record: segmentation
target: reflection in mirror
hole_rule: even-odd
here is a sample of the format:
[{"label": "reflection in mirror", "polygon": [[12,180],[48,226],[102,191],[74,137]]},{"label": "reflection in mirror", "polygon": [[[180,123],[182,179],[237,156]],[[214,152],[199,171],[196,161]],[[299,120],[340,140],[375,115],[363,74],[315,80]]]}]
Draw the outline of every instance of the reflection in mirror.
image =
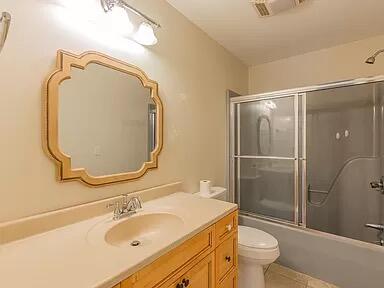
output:
[{"label": "reflection in mirror", "polygon": [[64,153],[72,157],[72,168],[85,168],[90,175],[97,176],[128,172],[139,170],[145,161],[150,160],[150,153],[154,148],[154,121],[156,113],[156,108],[150,96],[150,89],[144,87],[138,78],[118,71],[107,68],[98,64],[90,63],[84,70],[72,68],[70,80],[62,83],[59,89],[59,144]]},{"label": "reflection in mirror", "polygon": [[59,166],[59,180],[80,180],[92,186],[102,185],[135,179],[144,175],[149,170],[157,167],[157,159],[162,147],[162,104],[158,94],[158,88],[157,83],[151,80],[138,68],[96,52],[88,52],[78,56],[64,51],[58,51],[58,69],[48,78],[47,85],[46,111],[47,151]]},{"label": "reflection in mirror", "polygon": [[269,118],[265,115],[263,115],[258,118],[257,128],[258,150],[258,155],[263,156],[270,155],[271,153],[272,136],[271,125]]}]

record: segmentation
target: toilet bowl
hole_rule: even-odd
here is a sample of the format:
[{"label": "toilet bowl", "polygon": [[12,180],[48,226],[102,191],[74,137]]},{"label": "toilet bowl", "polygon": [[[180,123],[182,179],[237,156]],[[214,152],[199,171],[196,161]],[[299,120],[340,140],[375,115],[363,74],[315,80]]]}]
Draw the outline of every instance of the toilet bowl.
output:
[{"label": "toilet bowl", "polygon": [[238,232],[239,236],[238,252],[239,256],[239,288],[265,288],[265,284],[263,268],[264,265],[268,265],[272,263],[278,258],[280,254],[278,242],[273,236],[263,231],[251,227],[239,226]]},{"label": "toilet bowl", "polygon": [[[280,254],[277,240],[271,235],[263,231],[250,227],[242,226],[238,226],[238,240],[239,280],[239,288],[265,288],[265,283],[264,279],[263,266],[271,264],[278,258]],[[226,201],[227,197],[227,191],[225,188],[217,187],[212,187],[212,190],[210,194],[199,192],[195,194],[201,197]]]}]

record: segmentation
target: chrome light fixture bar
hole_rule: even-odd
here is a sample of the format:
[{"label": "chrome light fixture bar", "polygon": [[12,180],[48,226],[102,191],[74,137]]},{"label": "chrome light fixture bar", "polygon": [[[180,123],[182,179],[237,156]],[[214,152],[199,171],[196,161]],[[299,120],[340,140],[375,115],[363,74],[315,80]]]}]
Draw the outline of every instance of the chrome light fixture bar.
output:
[{"label": "chrome light fixture bar", "polygon": [[7,12],[2,12],[0,19],[0,25],[1,23],[3,27],[2,29],[2,33],[0,36],[0,53],[2,49],[7,38],[10,25],[11,21],[11,15]]},{"label": "chrome light fixture bar", "polygon": [[154,20],[137,9],[126,3],[125,1],[121,0],[100,0],[101,5],[104,11],[107,12],[111,11],[115,6],[118,6],[127,9],[131,11],[137,15],[143,18],[152,25],[157,28],[161,28],[161,25]]}]

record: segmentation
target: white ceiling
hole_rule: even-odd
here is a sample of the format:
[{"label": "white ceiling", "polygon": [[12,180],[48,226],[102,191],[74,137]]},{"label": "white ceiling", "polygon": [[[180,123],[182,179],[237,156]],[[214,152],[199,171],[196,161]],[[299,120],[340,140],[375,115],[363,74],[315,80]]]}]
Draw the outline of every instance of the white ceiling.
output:
[{"label": "white ceiling", "polygon": [[[173,6],[228,50],[248,65],[254,65],[329,47],[370,37],[384,33],[384,0],[309,0],[296,8],[268,18],[259,18],[249,0],[166,0]],[[381,47],[372,47],[373,50]]]}]

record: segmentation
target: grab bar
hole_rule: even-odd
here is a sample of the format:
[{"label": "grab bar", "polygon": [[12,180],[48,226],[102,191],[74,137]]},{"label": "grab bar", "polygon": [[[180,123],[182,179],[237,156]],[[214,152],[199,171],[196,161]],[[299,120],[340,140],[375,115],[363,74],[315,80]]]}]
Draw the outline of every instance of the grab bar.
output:
[{"label": "grab bar", "polygon": [[2,33],[0,36],[0,52],[1,52],[8,35],[8,33],[11,21],[11,17],[10,13],[6,12],[2,12],[0,19],[0,25],[1,23],[3,27],[2,29]]},{"label": "grab bar", "polygon": [[308,189],[308,192],[311,193],[323,194],[327,194],[330,192],[322,190]]},{"label": "grab bar", "polygon": [[[322,205],[327,197],[328,197],[329,191],[323,190],[311,189],[311,185],[309,184],[307,188],[307,201],[311,204],[317,206],[318,206]],[[312,193],[317,194],[321,194],[326,195],[324,199],[318,202],[314,202],[312,199]]]}]

